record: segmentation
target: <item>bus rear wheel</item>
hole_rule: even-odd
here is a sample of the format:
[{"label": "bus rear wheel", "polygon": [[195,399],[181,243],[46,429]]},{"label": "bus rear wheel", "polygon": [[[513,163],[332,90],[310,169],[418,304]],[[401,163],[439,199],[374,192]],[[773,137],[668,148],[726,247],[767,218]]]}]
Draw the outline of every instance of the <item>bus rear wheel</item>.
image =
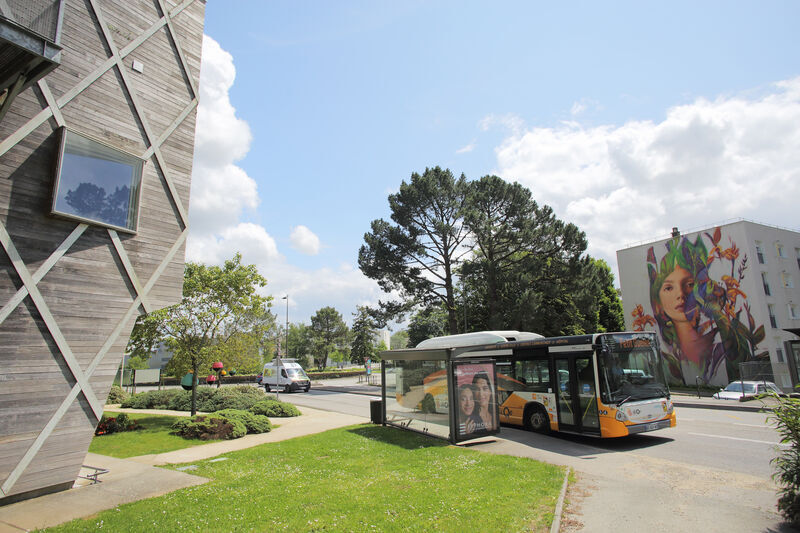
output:
[{"label": "bus rear wheel", "polygon": [[550,427],[549,415],[541,405],[533,404],[528,407],[525,411],[525,415],[524,420],[526,429],[543,434],[549,433]]}]

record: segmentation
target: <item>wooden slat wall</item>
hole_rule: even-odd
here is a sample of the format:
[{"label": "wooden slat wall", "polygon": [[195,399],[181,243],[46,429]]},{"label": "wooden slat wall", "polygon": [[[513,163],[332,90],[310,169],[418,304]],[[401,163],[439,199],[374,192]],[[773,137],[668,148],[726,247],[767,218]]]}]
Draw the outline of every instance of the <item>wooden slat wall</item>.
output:
[{"label": "wooden slat wall", "polygon": [[[43,80],[17,97],[0,126],[0,222],[31,277],[80,224],[49,215],[58,142],[57,129],[63,125],[135,155],[148,154],[144,170],[137,235],[116,234],[142,286],[153,286],[147,295],[136,294],[108,229],[89,225],[35,286],[57,326],[54,331],[29,294],[0,321],[0,505],[12,496],[66,484],[76,478],[97,424],[94,408],[80,391],[72,402],[65,401],[78,382],[62,350],[66,344],[100,403],[106,399],[136,317],[145,309],[136,297],[145,296],[152,310],[176,303],[181,295],[186,225],[178,205],[187,213],[188,208],[205,1],[197,0],[179,13],[173,13],[180,4],[155,0],[66,0],[62,36],[62,65]],[[0,246],[0,309],[25,287],[7,249]],[[155,27],[155,31],[117,64],[108,64],[113,49],[122,50]],[[44,90],[49,90],[58,103],[55,109],[48,107]],[[145,66],[142,74],[131,69],[134,58]],[[150,148],[168,133],[156,156]],[[175,34],[171,34],[162,8],[166,9]],[[109,340],[112,345],[102,358],[97,356]],[[170,132],[170,128],[182,114],[187,116]],[[92,82],[75,94],[88,79]],[[178,242],[176,253],[167,257]]]}]

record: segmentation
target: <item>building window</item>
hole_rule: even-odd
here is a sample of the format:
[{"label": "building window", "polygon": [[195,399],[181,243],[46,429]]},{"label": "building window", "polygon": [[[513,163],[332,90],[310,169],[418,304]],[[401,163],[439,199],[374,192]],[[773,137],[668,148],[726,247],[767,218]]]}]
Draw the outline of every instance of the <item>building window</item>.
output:
[{"label": "building window", "polygon": [[116,149],[64,128],[62,132],[62,138],[51,213],[128,232],[136,231],[141,178],[144,160]]},{"label": "building window", "polygon": [[795,248],[795,252],[796,252],[798,268],[800,268],[800,248]]},{"label": "building window", "polygon": [[791,275],[785,272],[781,273],[783,286],[785,288],[794,288],[793,280]]},{"label": "building window", "polygon": [[777,358],[779,363],[783,363],[784,362],[784,358],[783,351],[781,348],[777,348],[776,353],[777,351]]},{"label": "building window", "polygon": [[766,272],[762,272],[761,274],[764,291],[767,296],[771,295],[769,284],[767,278],[767,274]]},{"label": "building window", "polygon": [[799,310],[797,305],[789,303],[788,306],[789,311],[789,315],[791,319],[800,319],[800,310]]},{"label": "building window", "polygon": [[776,316],[775,315],[774,307],[772,304],[768,304],[768,311],[770,322],[771,327],[774,329],[778,329],[778,325]]},{"label": "building window", "polygon": [[779,243],[775,243],[776,251],[777,256],[781,258],[786,258],[785,251],[783,245]]},{"label": "building window", "polygon": [[759,265],[760,264],[765,264],[765,257],[763,251],[762,244],[758,241],[756,241],[756,253]]}]

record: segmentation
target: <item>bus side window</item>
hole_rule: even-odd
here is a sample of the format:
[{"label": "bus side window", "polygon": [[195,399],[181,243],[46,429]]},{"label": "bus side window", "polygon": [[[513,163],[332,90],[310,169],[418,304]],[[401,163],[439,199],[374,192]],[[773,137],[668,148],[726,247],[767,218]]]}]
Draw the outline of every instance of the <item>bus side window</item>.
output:
[{"label": "bus side window", "polygon": [[549,365],[549,361],[545,359],[537,360],[520,360],[516,361],[515,369],[517,380],[525,384],[525,390],[532,392],[547,392],[550,387]]}]

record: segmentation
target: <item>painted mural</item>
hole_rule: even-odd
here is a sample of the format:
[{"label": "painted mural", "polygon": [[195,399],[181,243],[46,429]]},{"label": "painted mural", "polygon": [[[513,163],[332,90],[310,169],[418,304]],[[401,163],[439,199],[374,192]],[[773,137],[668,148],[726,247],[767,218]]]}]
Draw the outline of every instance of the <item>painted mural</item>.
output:
[{"label": "painted mural", "polygon": [[769,355],[764,351],[759,353],[758,346],[765,338],[764,325],[756,325],[745,293],[740,289],[748,267],[748,259],[746,254],[740,258],[740,251],[731,238],[724,246],[721,231],[718,226],[712,233],[699,233],[693,242],[685,236],[677,236],[663,244],[664,249],[648,248],[646,256],[646,266],[649,282],[650,314],[645,313],[645,304],[638,303],[632,313],[634,330],[639,331],[651,326],[660,333],[662,346],[671,380],[675,383],[694,385],[697,377],[702,384],[723,385],[739,376],[739,363]]}]

